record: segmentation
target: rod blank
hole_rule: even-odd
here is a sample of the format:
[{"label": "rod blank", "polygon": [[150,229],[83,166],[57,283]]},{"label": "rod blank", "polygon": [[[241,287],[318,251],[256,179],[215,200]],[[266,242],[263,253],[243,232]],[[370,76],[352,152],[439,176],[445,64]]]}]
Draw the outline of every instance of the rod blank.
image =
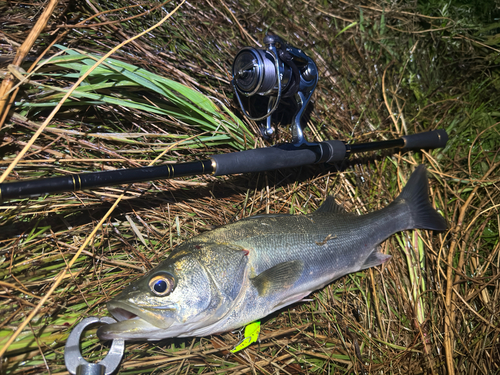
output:
[{"label": "rod blank", "polygon": [[202,161],[174,164],[167,164],[158,166],[127,169],[120,169],[112,171],[96,172],[34,180],[30,180],[0,184],[0,200],[38,196],[49,193],[53,193],[82,190],[108,186],[161,179],[167,179],[185,176],[211,173],[215,170],[211,160],[204,160]]}]

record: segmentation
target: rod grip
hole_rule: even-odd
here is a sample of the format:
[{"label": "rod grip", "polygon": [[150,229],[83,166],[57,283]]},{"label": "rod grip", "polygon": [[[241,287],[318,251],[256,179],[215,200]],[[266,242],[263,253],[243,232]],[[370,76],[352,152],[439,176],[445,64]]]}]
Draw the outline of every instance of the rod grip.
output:
[{"label": "rod grip", "polygon": [[444,129],[439,129],[435,130],[401,137],[405,143],[402,150],[417,149],[427,149],[440,148],[445,147],[448,140],[448,135]]},{"label": "rod grip", "polygon": [[317,159],[317,154],[313,149],[307,148],[301,149],[291,145],[281,145],[276,147],[261,148],[233,153],[214,155],[210,157],[216,162],[216,169],[214,174],[217,176],[241,173],[249,173],[262,172],[277,169],[295,167],[315,163]]},{"label": "rod grip", "polygon": [[292,144],[284,144],[266,148],[262,148],[232,153],[215,155],[210,157],[216,162],[216,169],[214,174],[217,176],[241,173],[251,173],[268,171],[283,168],[290,168],[319,163],[329,163],[344,160],[346,152],[346,147],[344,143],[340,141],[325,141],[319,143],[296,146]]}]

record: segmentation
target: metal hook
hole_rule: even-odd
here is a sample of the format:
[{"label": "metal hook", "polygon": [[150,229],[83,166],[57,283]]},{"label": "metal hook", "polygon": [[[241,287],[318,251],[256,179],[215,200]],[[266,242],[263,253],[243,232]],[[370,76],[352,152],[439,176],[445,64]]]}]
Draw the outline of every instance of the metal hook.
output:
[{"label": "metal hook", "polygon": [[80,351],[80,341],[81,335],[85,329],[91,325],[98,324],[111,324],[116,322],[112,317],[90,317],[84,319],[73,329],[68,338],[65,347],[64,357],[66,366],[70,374],[75,375],[111,375],[118,367],[124,354],[125,341],[121,339],[114,339],[108,354],[103,360],[96,364],[88,363],[83,357]]}]

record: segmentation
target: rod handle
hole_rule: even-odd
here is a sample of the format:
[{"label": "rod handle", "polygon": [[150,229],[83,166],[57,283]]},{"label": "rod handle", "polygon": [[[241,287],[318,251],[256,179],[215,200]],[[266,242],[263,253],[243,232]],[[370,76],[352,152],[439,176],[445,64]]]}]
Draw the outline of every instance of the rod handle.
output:
[{"label": "rod handle", "polygon": [[404,136],[401,137],[405,143],[402,150],[417,149],[429,149],[440,148],[445,147],[448,140],[448,135],[444,129],[438,129],[436,130]]},{"label": "rod handle", "polygon": [[346,147],[344,142],[334,140],[311,144],[304,144],[300,146],[296,146],[292,144],[283,144],[272,147],[262,148],[226,154],[214,155],[210,158],[216,162],[215,176],[242,173],[252,173],[261,172],[284,168],[290,168],[319,163],[329,163],[344,160],[346,153]]},{"label": "rod handle", "polygon": [[277,169],[295,167],[308,164],[312,164],[316,161],[317,157],[316,153],[312,150],[307,148],[301,149],[297,148],[292,145],[279,145],[279,146],[249,150],[225,154],[212,155],[211,157],[216,163],[215,175],[218,176],[233,174],[262,172]]}]

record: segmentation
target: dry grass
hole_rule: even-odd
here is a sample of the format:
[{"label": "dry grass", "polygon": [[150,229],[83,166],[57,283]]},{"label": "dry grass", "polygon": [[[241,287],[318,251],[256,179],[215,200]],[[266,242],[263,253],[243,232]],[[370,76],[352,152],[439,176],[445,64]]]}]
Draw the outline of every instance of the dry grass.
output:
[{"label": "dry grass", "polygon": [[[173,247],[196,234],[253,214],[281,212],[306,213],[315,210],[330,193],[350,211],[364,213],[383,207],[398,194],[416,164],[428,165],[433,200],[451,225],[445,233],[407,232],[392,237],[382,245],[382,251],[394,257],[384,266],[343,277],[310,297],[313,301],[297,304],[263,320],[261,343],[231,357],[227,351],[239,340],[236,332],[205,338],[167,340],[156,343],[128,343],[120,373],[204,374],[409,373],[499,373],[500,173],[498,106],[499,71],[494,28],[472,28],[469,21],[452,12],[422,13],[412,5],[310,1],[209,1],[184,4],[170,19],[149,33],[124,45],[112,57],[193,88],[238,113],[229,84],[232,59],[240,48],[261,40],[267,31],[276,33],[314,58],[321,74],[306,134],[310,140],[340,139],[352,142],[379,140],[444,127],[451,135],[447,149],[429,152],[398,154],[379,153],[363,155],[336,167],[322,166],[225,177],[201,176],[85,191],[3,202],[0,207],[0,346],[4,351],[1,373],[12,374],[64,373],[63,346],[72,326],[84,316],[106,316],[105,301],[166,256]],[[171,115],[73,96],[55,116],[7,178],[13,180],[147,165],[164,152],[161,161],[178,162],[202,159],[208,155],[267,145],[260,137],[255,123],[237,122],[221,109],[220,115],[235,128],[216,129],[219,139],[211,139],[205,128]],[[178,4],[169,3],[91,2],[59,3],[31,56],[53,56],[61,49],[44,50],[51,42],[99,56],[155,24]],[[5,169],[32,138],[62,95],[56,90],[70,87],[80,76],[80,71],[49,63],[22,85],[11,113],[0,132],[1,168]],[[30,28],[23,20],[36,17],[43,4],[11,3],[3,11],[0,44],[4,72],[15,45],[24,42]],[[96,89],[93,93],[160,107],[172,104],[165,96],[131,85]],[[89,360],[99,360],[107,350],[90,331],[82,349]],[[291,139],[287,128],[277,124],[277,142]],[[8,348],[4,345],[24,321],[27,325]],[[30,320],[26,318],[38,305],[40,309]],[[73,258],[70,272],[61,273]]]}]

